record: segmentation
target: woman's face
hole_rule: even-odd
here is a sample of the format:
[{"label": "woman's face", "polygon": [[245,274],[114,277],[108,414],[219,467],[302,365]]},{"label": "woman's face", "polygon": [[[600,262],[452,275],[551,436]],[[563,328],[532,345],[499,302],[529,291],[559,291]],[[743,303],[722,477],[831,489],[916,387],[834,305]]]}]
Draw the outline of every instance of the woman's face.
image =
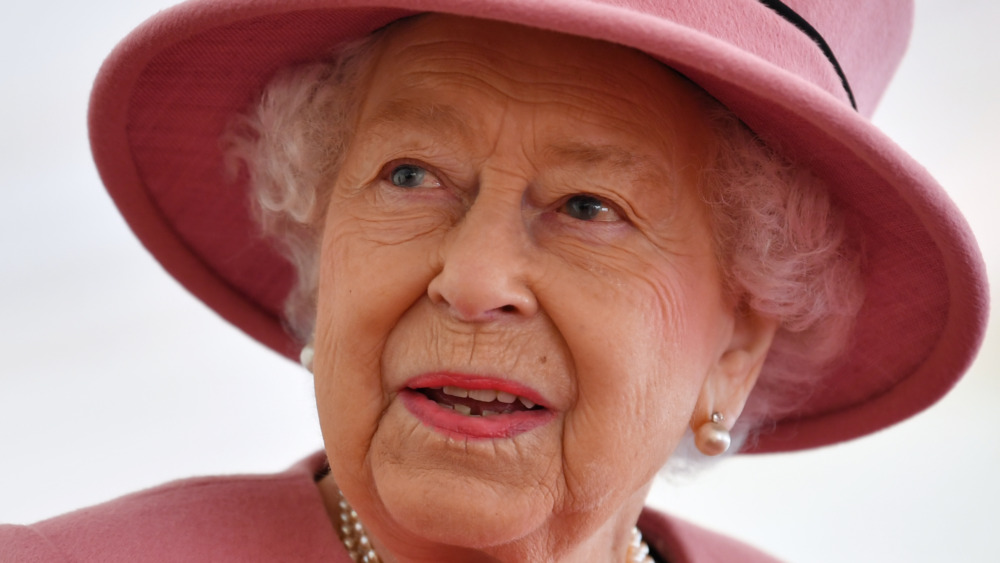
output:
[{"label": "woman's face", "polygon": [[616,534],[634,524],[650,481],[669,456],[689,424],[704,422],[710,409],[733,412],[729,354],[740,340],[731,302],[724,298],[706,210],[696,191],[697,178],[712,141],[704,123],[704,108],[686,83],[645,56],[605,44],[507,25],[430,15],[394,28],[378,58],[344,163],[334,183],[324,229],[314,366],[320,418],[334,477],[380,544],[448,544],[486,550],[564,549],[575,540]]}]

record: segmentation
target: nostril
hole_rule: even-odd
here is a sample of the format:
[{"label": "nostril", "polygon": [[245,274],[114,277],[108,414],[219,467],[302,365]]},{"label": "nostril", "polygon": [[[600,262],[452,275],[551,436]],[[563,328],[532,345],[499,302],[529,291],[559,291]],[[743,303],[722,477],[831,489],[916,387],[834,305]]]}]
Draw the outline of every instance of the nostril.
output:
[{"label": "nostril", "polygon": [[513,313],[517,311],[517,308],[513,305],[507,304],[509,305],[505,305],[500,308],[501,311],[507,313]]}]

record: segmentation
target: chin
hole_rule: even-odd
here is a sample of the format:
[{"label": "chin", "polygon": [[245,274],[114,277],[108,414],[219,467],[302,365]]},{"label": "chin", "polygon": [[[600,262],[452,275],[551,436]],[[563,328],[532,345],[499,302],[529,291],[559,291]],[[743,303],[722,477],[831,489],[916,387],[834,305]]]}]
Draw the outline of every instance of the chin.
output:
[{"label": "chin", "polygon": [[539,498],[526,498],[522,495],[499,501],[494,483],[464,481],[460,486],[451,476],[444,474],[427,474],[415,475],[401,468],[398,475],[391,469],[379,471],[376,480],[378,493],[385,509],[395,524],[429,542],[469,548],[481,549],[514,542],[543,527],[551,512],[551,507],[540,506]]},{"label": "chin", "polygon": [[[445,436],[415,421],[401,405],[391,405],[372,439],[370,454],[370,472],[378,500],[394,524],[431,542],[474,548],[486,547],[515,541],[542,527],[554,511],[552,487],[543,483],[555,482],[554,470],[558,465],[542,446],[555,437],[544,431],[521,437],[519,448],[508,444],[500,446],[491,440],[461,440]],[[535,453],[521,457],[526,451]]]}]

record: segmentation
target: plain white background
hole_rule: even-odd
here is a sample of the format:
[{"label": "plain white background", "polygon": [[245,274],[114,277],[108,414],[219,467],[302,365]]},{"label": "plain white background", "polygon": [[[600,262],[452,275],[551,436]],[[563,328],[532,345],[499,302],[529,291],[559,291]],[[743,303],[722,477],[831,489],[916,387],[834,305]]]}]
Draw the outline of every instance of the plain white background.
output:
[{"label": "plain white background", "polygon": [[[134,240],[102,189],[89,156],[84,124],[90,84],[102,59],[131,28],[171,2],[159,0],[6,3],[0,25],[0,48],[4,62],[0,76],[0,417],[0,522],[27,523],[176,478],[201,474],[278,471],[321,446],[308,376],[300,369],[233,330],[173,282]],[[801,562],[886,561],[995,561],[1000,548],[998,529],[1000,424],[997,336],[994,322],[979,360],[953,393],[928,412],[878,435],[814,452],[733,459],[687,483],[656,485],[651,503],[747,540],[787,560]],[[993,279],[999,278],[1000,228],[996,165],[1000,149],[1000,51],[997,47],[1000,4],[986,0],[920,0],[912,48],[875,121],[935,174],[965,212],[979,238]]]}]

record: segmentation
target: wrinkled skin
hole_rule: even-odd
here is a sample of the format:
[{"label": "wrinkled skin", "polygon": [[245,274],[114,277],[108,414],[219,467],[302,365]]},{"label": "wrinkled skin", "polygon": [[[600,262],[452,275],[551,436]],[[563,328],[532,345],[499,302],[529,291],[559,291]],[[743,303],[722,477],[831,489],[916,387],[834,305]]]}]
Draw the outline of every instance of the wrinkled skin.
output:
[{"label": "wrinkled skin", "polygon": [[[735,314],[736,304],[723,293],[706,209],[698,196],[695,179],[713,140],[704,123],[705,104],[683,80],[642,54],[603,43],[502,24],[427,15],[394,27],[378,58],[343,167],[334,183],[324,227],[314,367],[319,413],[332,473],[319,484],[333,515],[337,485],[345,492],[386,561],[621,561],[650,483],[686,431],[719,410],[735,421],[752,386],[775,327],[765,320]],[[446,435],[421,422],[401,403],[399,394],[411,377],[441,370],[509,379],[536,390],[554,416],[544,425],[508,438],[486,439]]]}]

